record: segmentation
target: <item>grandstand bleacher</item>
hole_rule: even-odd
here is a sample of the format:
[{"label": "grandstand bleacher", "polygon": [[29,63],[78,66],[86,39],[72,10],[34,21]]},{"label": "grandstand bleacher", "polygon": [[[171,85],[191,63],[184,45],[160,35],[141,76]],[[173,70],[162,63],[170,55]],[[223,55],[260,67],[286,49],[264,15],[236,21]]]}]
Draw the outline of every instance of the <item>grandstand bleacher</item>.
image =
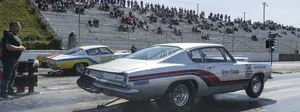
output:
[{"label": "grandstand bleacher", "polygon": [[[170,24],[161,24],[161,18],[157,19],[157,23],[150,23],[149,16],[152,12],[147,10],[147,14],[139,14],[138,11],[135,11],[135,16],[141,20],[147,20],[149,28],[148,32],[142,28],[135,28],[135,32],[122,32],[118,31],[118,28],[121,23],[120,17],[116,19],[111,19],[108,12],[98,10],[99,4],[98,2],[94,8],[88,9],[85,10],[85,14],[80,16],[80,22],[79,22],[79,14],[75,14],[74,9],[67,9],[66,13],[53,12],[52,10],[44,11],[40,10],[44,16],[63,40],[63,46],[67,47],[68,37],[70,32],[74,30],[78,38],[79,36],[78,29],[80,24],[80,32],[79,45],[85,45],[100,44],[107,45],[114,49],[130,49],[131,45],[135,45],[138,49],[142,49],[150,46],[154,44],[166,43],[181,42],[196,42],[213,43],[222,44],[231,52],[266,52],[265,45],[265,41],[268,37],[269,32],[281,34],[279,35],[283,36],[278,38],[278,43],[276,52],[289,54],[294,53],[296,49],[299,49],[298,44],[297,45],[298,40],[297,36],[291,33],[291,30],[280,28],[276,31],[267,29],[265,30],[258,29],[254,30],[252,27],[252,32],[250,33],[243,30],[239,23],[234,23],[234,27],[238,28],[238,31],[235,31],[234,34],[230,34],[226,33],[225,29],[230,27],[227,26],[220,28],[217,27],[217,22],[212,22],[214,28],[218,28],[217,31],[201,29],[201,33],[192,32],[192,27],[199,24],[189,24],[186,22],[180,22],[180,25],[172,25],[182,30],[182,36],[177,36],[173,33],[173,29],[169,29],[168,26]],[[90,27],[87,22],[94,19],[99,20],[99,27]],[[160,25],[163,31],[163,35],[157,35],[157,29]],[[122,8],[127,16],[129,14],[127,13],[133,9],[127,8]],[[210,35],[208,40],[202,38],[201,36],[206,34]],[[252,35],[256,35],[258,41],[253,41],[251,37]],[[207,18],[203,19],[198,18],[201,24],[201,20],[211,21]],[[111,8],[110,11],[112,11],[112,5],[110,4]],[[287,34],[282,34],[282,32],[286,32]],[[300,31],[294,31],[298,33]]]}]

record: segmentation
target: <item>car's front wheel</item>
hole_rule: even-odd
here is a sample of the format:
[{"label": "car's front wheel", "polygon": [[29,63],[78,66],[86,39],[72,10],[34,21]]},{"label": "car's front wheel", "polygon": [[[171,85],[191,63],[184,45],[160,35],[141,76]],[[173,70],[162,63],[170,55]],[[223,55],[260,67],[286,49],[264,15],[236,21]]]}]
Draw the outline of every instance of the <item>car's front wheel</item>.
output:
[{"label": "car's front wheel", "polygon": [[196,91],[192,83],[188,82],[175,82],[169,87],[163,98],[155,100],[158,107],[164,109],[164,110],[172,112],[185,111],[189,110],[194,103],[195,97],[195,91]]},{"label": "car's front wheel", "polygon": [[260,96],[263,91],[264,87],[264,82],[262,77],[258,75],[254,75],[251,79],[246,89],[246,93],[248,96],[252,98],[256,98]]}]

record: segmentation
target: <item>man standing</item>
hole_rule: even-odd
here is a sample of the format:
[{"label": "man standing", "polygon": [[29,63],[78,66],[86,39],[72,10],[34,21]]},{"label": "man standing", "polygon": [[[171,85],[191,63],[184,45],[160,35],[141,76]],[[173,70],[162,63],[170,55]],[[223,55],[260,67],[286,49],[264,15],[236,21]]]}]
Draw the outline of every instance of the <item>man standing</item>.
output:
[{"label": "man standing", "polygon": [[11,97],[7,96],[9,95],[13,95],[15,94],[14,91],[13,86],[16,74],[16,70],[18,65],[19,56],[20,58],[22,51],[26,50],[25,49],[25,47],[21,45],[21,41],[17,34],[20,31],[21,27],[19,22],[11,22],[9,26],[9,31],[5,33],[5,34],[1,40],[2,50],[2,62],[4,67],[3,70],[3,74],[1,84],[1,97],[6,99]]}]

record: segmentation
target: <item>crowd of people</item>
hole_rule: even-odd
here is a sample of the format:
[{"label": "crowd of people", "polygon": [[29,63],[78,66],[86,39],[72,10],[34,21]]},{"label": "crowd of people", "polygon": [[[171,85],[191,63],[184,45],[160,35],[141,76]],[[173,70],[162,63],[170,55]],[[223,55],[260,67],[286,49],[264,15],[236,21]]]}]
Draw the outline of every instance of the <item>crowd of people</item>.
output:
[{"label": "crowd of people", "polygon": [[[42,0],[44,1],[39,3],[42,4],[40,9],[42,10],[47,9],[48,5],[42,5],[48,3],[53,4],[60,9],[65,9],[63,7],[67,8],[74,7],[75,4],[79,2],[84,4],[84,9],[76,9],[75,12],[79,12],[89,8],[94,7],[95,4],[99,3],[99,10],[109,12],[109,17],[113,19],[120,19],[120,24],[117,31],[134,32],[135,28],[141,28],[146,30],[144,31],[149,31],[149,24],[160,22],[161,25],[165,24],[168,25],[168,28],[172,29],[174,34],[178,36],[182,36],[182,31],[180,27],[181,24],[187,24],[192,25],[191,32],[202,34],[203,30],[218,31],[221,33],[225,33],[232,34],[242,29],[244,32],[251,33],[255,30],[269,30],[273,31],[280,30],[287,30],[280,33],[287,35],[287,31],[289,31],[296,36],[296,31],[300,30],[292,26],[285,26],[281,24],[278,24],[272,21],[266,21],[265,23],[255,22],[253,24],[251,20],[244,20],[241,18],[236,18],[232,20],[231,16],[226,14],[212,13],[212,12],[207,15],[207,19],[204,11],[200,12],[198,15],[195,10],[191,10],[182,8],[170,7],[159,4],[146,3],[142,1],[132,0],[72,0]],[[159,35],[163,34],[164,30],[162,26],[157,26],[157,34]],[[147,18],[139,18],[135,16],[138,14],[147,14]],[[131,10],[127,13],[124,8],[128,8]],[[91,20],[88,25],[93,26]],[[250,38],[256,38],[256,35],[254,35]],[[98,26],[99,22],[94,26]],[[204,35],[205,39],[208,35]]]}]

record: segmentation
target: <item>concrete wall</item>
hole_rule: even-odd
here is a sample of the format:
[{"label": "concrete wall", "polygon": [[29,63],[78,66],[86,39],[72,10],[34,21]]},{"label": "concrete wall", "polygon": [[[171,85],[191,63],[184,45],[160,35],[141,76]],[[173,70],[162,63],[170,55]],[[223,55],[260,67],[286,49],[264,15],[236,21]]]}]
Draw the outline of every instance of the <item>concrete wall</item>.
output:
[{"label": "concrete wall", "polygon": [[[231,55],[238,57],[236,56],[247,57],[249,58],[249,61],[254,62],[259,62],[270,61],[270,53],[263,53],[247,52],[235,52],[230,54],[233,54]],[[279,53],[273,53],[273,61],[279,61]]]},{"label": "concrete wall", "polygon": [[282,61],[300,61],[300,54],[280,54],[279,56],[279,60]]},{"label": "concrete wall", "polygon": [[[249,61],[254,62],[259,62],[270,61],[270,53],[262,53],[246,52],[234,52],[230,54],[234,56],[235,57],[248,57],[249,59]],[[25,54],[22,55],[33,54],[42,54],[46,55],[47,54],[47,55],[52,54],[50,55],[58,54],[63,51],[57,50],[29,50],[23,53]],[[273,53],[273,61],[279,61],[279,53]],[[46,54],[44,54],[45,52]]]}]

